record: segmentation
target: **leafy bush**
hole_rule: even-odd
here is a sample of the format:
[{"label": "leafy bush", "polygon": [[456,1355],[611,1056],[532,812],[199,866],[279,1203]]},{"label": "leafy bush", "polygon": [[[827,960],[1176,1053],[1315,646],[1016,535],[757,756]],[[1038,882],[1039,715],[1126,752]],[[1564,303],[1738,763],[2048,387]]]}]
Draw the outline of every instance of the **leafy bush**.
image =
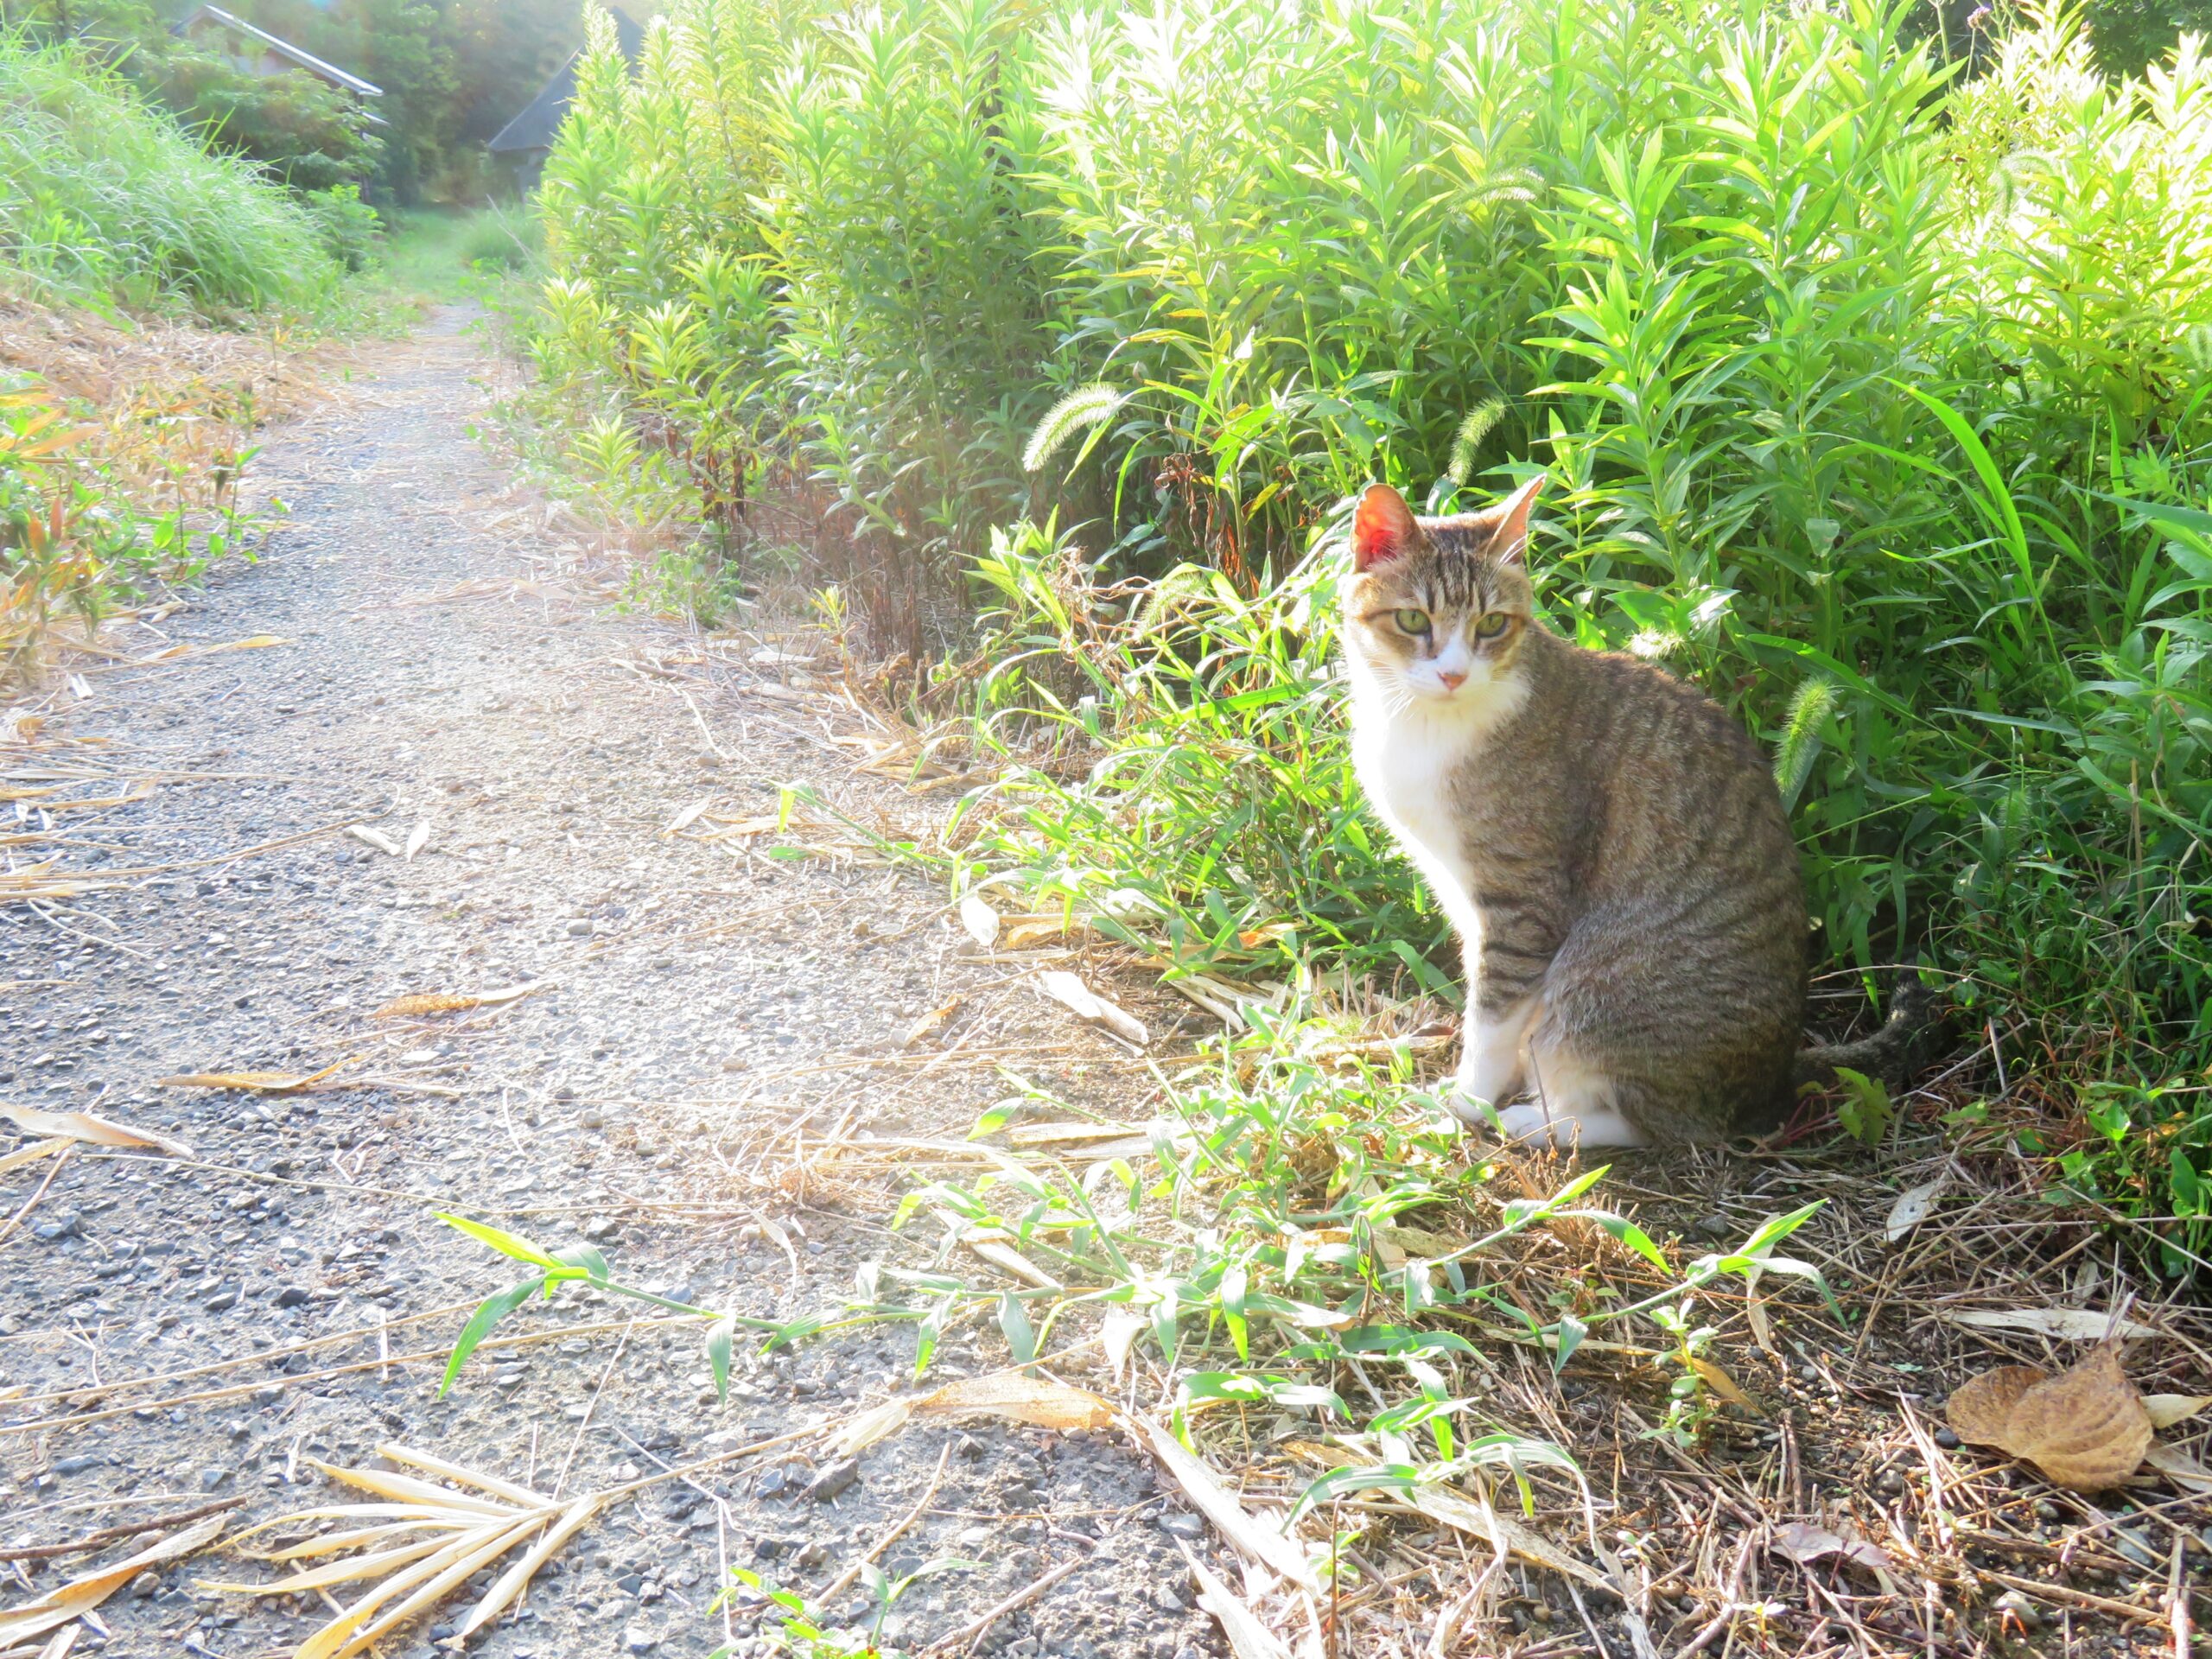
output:
[{"label": "leafy bush", "polygon": [[[820,20],[804,5],[694,0],[664,19],[633,83],[601,30],[543,197],[554,274],[535,345],[550,377],[677,448],[702,438],[748,479],[780,475],[836,500],[846,534],[820,563],[880,644],[973,653],[932,695],[978,690],[981,739],[1041,760],[976,806],[975,855],[1166,948],[1178,967],[1257,975],[1321,961],[1446,989],[1440,920],[1366,825],[1349,779],[1332,676],[1332,527],[1354,487],[1380,475],[1441,511],[1546,467],[1535,558],[1550,621],[1586,645],[1636,650],[1700,683],[1777,747],[1831,964],[1866,972],[1918,953],[1949,976],[2017,1093],[2094,1081],[2106,1116],[2062,1116],[2053,1139],[2074,1179],[2130,1204],[2194,1203],[2212,1133],[2174,1090],[2212,1062],[2210,578],[2202,508],[2212,465],[2212,71],[2193,38],[2134,79],[2101,76],[2077,15],[2034,3],[1983,20],[1975,76],[1955,83],[1896,5],[1413,0],[1378,7],[1224,0],[997,9],[984,0]],[[960,563],[989,608],[980,647],[943,620]],[[689,67],[743,42],[747,71],[708,90]]]},{"label": "leafy bush", "polygon": [[143,304],[177,296],[197,307],[242,310],[276,307],[304,310],[328,302],[340,274],[313,215],[248,164],[208,153],[127,82],[76,48],[33,45],[20,30],[0,31],[0,260],[45,287],[93,296],[110,291]]},{"label": "leafy bush", "polygon": [[263,163],[268,174],[302,193],[318,193],[345,185],[358,190],[359,180],[373,170],[383,147],[370,128],[366,110],[350,96],[301,71],[265,76],[238,69],[225,59],[202,50],[179,47],[151,60],[154,89],[162,103],[210,147]]}]

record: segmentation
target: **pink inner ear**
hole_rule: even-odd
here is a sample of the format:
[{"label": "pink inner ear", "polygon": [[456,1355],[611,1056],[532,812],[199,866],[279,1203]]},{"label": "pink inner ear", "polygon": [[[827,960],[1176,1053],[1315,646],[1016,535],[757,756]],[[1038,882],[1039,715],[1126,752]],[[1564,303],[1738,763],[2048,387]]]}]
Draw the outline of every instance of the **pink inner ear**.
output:
[{"label": "pink inner ear", "polygon": [[1415,527],[1412,514],[1399,493],[1385,485],[1374,485],[1363,493],[1356,512],[1351,538],[1356,569],[1362,571],[1399,556],[1405,550]]}]

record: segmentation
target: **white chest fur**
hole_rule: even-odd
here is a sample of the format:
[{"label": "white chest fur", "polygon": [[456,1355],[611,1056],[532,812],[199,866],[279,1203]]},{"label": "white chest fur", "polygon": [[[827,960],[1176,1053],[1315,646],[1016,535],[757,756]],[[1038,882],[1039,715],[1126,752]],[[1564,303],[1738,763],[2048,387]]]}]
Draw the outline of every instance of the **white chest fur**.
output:
[{"label": "white chest fur", "polygon": [[1470,944],[1480,938],[1480,923],[1470,893],[1471,875],[1464,854],[1464,796],[1488,734],[1520,704],[1526,688],[1517,678],[1471,686],[1447,702],[1393,702],[1355,666],[1352,674],[1353,753],[1357,772],[1370,801],[1422,873],[1450,919]]}]

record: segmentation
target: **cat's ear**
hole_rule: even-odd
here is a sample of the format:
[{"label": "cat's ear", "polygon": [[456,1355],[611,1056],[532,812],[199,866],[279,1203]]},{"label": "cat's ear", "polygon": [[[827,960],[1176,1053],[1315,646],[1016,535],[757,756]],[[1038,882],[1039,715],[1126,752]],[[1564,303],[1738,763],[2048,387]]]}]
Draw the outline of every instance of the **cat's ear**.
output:
[{"label": "cat's ear", "polygon": [[1545,474],[1540,472],[1516,489],[1512,495],[1480,515],[1491,524],[1491,552],[1502,563],[1518,565],[1525,562],[1529,513],[1545,480]]},{"label": "cat's ear", "polygon": [[1418,529],[1413,514],[1400,493],[1385,484],[1370,485],[1360,499],[1352,525],[1351,545],[1356,569],[1362,572],[1401,556],[1410,547]]}]

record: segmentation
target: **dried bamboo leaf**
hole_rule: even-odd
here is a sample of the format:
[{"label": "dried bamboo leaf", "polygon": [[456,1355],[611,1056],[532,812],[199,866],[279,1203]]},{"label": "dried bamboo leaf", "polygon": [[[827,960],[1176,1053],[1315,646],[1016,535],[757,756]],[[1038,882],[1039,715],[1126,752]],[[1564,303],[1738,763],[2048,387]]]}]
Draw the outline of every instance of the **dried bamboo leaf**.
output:
[{"label": "dried bamboo leaf", "polygon": [[[365,1630],[384,1626],[390,1615],[378,1618],[378,1611],[398,1598],[402,1606],[413,1600],[419,1586],[443,1580],[458,1562],[471,1561],[487,1540],[495,1542],[518,1529],[537,1523],[536,1517],[525,1522],[488,1525],[459,1535],[438,1553],[402,1568],[319,1629],[296,1649],[294,1659],[341,1659],[376,1639]],[[458,1582],[475,1569],[473,1565],[452,1581]]]},{"label": "dried bamboo leaf", "polygon": [[1768,1414],[1736,1382],[1728,1371],[1718,1363],[1700,1356],[1692,1356],[1688,1363],[1700,1381],[1727,1402],[1763,1418]]},{"label": "dried bamboo leaf", "polygon": [[892,1401],[871,1408],[849,1420],[828,1442],[832,1459],[846,1459],[898,1432],[906,1424],[917,1402],[910,1398]]},{"label": "dried bamboo leaf", "polygon": [[379,1443],[376,1450],[383,1458],[465,1486],[472,1486],[481,1491],[528,1509],[555,1508],[557,1499],[504,1479],[394,1442]]},{"label": "dried bamboo leaf", "polygon": [[37,1141],[0,1157],[0,1173],[17,1168],[54,1154],[77,1143],[71,1136],[56,1136]]},{"label": "dried bamboo leaf", "polygon": [[943,1027],[963,1005],[964,998],[956,995],[943,1004],[924,1014],[909,1027],[902,1038],[902,1046],[912,1047],[932,1036]]},{"label": "dried bamboo leaf", "polygon": [[1905,1236],[1925,1218],[1949,1181],[1948,1173],[1931,1180],[1919,1184],[1904,1192],[1893,1204],[1886,1219],[1885,1233],[1887,1243],[1896,1243]]},{"label": "dried bamboo leaf", "polygon": [[192,1554],[220,1535],[227,1523],[227,1516],[216,1516],[160,1540],[124,1560],[80,1576],[25,1604],[0,1613],[0,1649],[16,1646],[69,1622],[94,1609],[140,1572]]},{"label": "dried bamboo leaf", "polygon": [[2155,1430],[2170,1427],[2198,1414],[2212,1402],[2212,1396],[2196,1396],[2165,1394],[2145,1395],[2142,1402]]},{"label": "dried bamboo leaf", "polygon": [[193,657],[290,645],[292,641],[288,638],[269,634],[259,634],[226,643],[207,645],[174,645],[129,663],[130,667],[143,667],[163,664]]},{"label": "dried bamboo leaf", "polygon": [[1046,970],[1037,976],[1039,990],[1088,1023],[1094,1024],[1140,1047],[1148,1046],[1151,1038],[1144,1022],[1087,987],[1078,976],[1063,970]]},{"label": "dried bamboo leaf", "polygon": [[2145,1339],[2159,1334],[2155,1328],[2128,1319],[2114,1319],[2109,1315],[2087,1309],[2045,1308],[2007,1310],[1974,1310],[1946,1313],[1944,1316],[1953,1323],[1971,1328],[2022,1332],[2070,1341],[2104,1341],[2108,1336],[2127,1341]]},{"label": "dried bamboo leaf", "polygon": [[2161,1473],[2183,1491],[2201,1494],[2212,1493],[2212,1471],[2181,1448],[2154,1443],[2145,1454],[2145,1464]]},{"label": "dried bamboo leaf", "polygon": [[[336,1584],[377,1577],[428,1555],[449,1549],[455,1541],[449,1537],[431,1537],[311,1568],[305,1568],[286,1577],[258,1584],[203,1580],[195,1580],[204,1590],[257,1597],[312,1591]],[[469,1531],[482,1531],[480,1525]]]},{"label": "dried bamboo leaf", "polygon": [[1199,1587],[1198,1606],[1212,1615],[1219,1624],[1236,1659],[1287,1659],[1290,1649],[1268,1629],[1242,1598],[1214,1573],[1185,1545],[1182,1548],[1190,1570]]},{"label": "dried bamboo leaf", "polygon": [[551,1528],[496,1580],[457,1631],[455,1641],[463,1641],[497,1618],[526,1589],[531,1577],[561,1547],[598,1515],[608,1501],[605,1494],[592,1494],[569,1505]]},{"label": "dried bamboo leaf", "polygon": [[365,825],[348,825],[346,832],[349,836],[368,846],[390,856],[401,856],[401,846],[378,831]]},{"label": "dried bamboo leaf", "polygon": [[[412,1593],[359,1629],[334,1655],[332,1659],[345,1659],[375,1644],[381,1637],[429,1610],[473,1574],[547,1523],[550,1516],[532,1516],[490,1535],[480,1543],[461,1553],[442,1572],[416,1587]],[[298,1659],[311,1659],[303,1646]]]},{"label": "dried bamboo leaf", "polygon": [[426,819],[419,822],[409,834],[403,849],[403,859],[410,862],[428,844],[431,831],[431,823]]},{"label": "dried bamboo leaf", "polygon": [[687,828],[704,813],[711,804],[711,798],[702,798],[682,809],[672,817],[662,832],[664,838],[671,838]]},{"label": "dried bamboo leaf", "polygon": [[1017,1420],[1039,1427],[1058,1429],[1106,1427],[1116,1419],[1116,1407],[1100,1395],[1072,1386],[1013,1371],[956,1381],[944,1385],[915,1403],[915,1410],[933,1414],[983,1414]]},{"label": "dried bamboo leaf", "polygon": [[382,1471],[346,1469],[310,1459],[312,1465],[333,1479],[391,1499],[418,1503],[444,1510],[465,1511],[495,1518],[512,1518],[517,1511],[512,1505],[464,1493],[402,1474]]},{"label": "dried bamboo leaf", "polygon": [[[426,1515],[418,1519],[317,1535],[277,1551],[267,1553],[238,1550],[235,1540],[232,1541],[232,1551],[251,1560],[284,1564],[370,1545],[380,1540],[429,1529],[463,1530],[480,1523],[478,1517],[435,1518]],[[286,1522],[295,1522],[297,1517],[287,1517]]]},{"label": "dried bamboo leaf", "polygon": [[1392,1494],[1431,1519],[1488,1541],[1499,1553],[1513,1555],[1529,1564],[1560,1573],[1597,1588],[1618,1592],[1606,1576],[1511,1516],[1497,1510],[1486,1498],[1432,1483],[1424,1483],[1406,1492]]},{"label": "dried bamboo leaf", "polygon": [[993,1240],[963,1236],[962,1243],[975,1254],[989,1263],[1036,1287],[1052,1289],[1062,1288],[1061,1282],[1007,1245]]},{"label": "dried bamboo leaf", "polygon": [[550,981],[537,980],[479,993],[448,994],[418,994],[397,998],[372,1011],[372,1018],[405,1017],[503,1005],[520,999],[544,988]]},{"label": "dried bamboo leaf", "polygon": [[351,1063],[353,1057],[347,1057],[308,1075],[254,1071],[183,1074],[157,1078],[157,1086],[248,1090],[266,1093],[290,1093],[306,1090]]},{"label": "dried bamboo leaf", "polygon": [[1189,1452],[1167,1430],[1148,1418],[1135,1417],[1128,1420],[1190,1500],[1238,1550],[1284,1579],[1312,1592],[1318,1592],[1319,1586],[1300,1548],[1281,1531],[1249,1513],[1200,1460]]},{"label": "dried bamboo leaf", "polygon": [[54,1112],[29,1107],[0,1104],[0,1116],[4,1116],[29,1134],[51,1137],[64,1137],[90,1143],[120,1147],[151,1147],[188,1159],[194,1155],[192,1147],[181,1140],[150,1130],[136,1128],[87,1112]]},{"label": "dried bamboo leaf", "polygon": [[999,913],[978,894],[971,892],[963,896],[959,902],[958,912],[963,925],[980,948],[988,950],[993,947],[1000,932],[1001,920]]}]

